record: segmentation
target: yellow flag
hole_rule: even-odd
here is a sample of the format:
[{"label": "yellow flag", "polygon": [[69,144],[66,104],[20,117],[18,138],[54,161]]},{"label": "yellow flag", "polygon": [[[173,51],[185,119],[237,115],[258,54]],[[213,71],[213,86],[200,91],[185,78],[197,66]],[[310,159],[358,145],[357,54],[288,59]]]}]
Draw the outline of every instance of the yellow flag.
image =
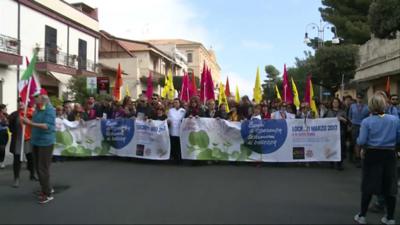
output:
[{"label": "yellow flag", "polygon": [[164,86],[162,91],[161,96],[163,98],[167,98],[167,97],[169,86],[168,76],[165,76]]},{"label": "yellow flag", "polygon": [[125,96],[131,97],[131,95],[128,84],[126,84],[125,89]]},{"label": "yellow flag", "polygon": [[310,106],[311,112],[312,110],[315,114],[317,118],[318,116],[318,112],[314,98],[313,84],[312,83],[311,78],[310,80],[310,100],[311,98]]},{"label": "yellow flag", "polygon": [[237,103],[240,103],[240,98],[239,89],[237,85],[236,84],[236,88],[235,99]]},{"label": "yellow flag", "polygon": [[292,84],[293,98],[293,102],[297,109],[301,108],[300,107],[300,103],[299,96],[298,92],[297,87],[293,79],[294,78],[291,78]]},{"label": "yellow flag", "polygon": [[279,90],[277,86],[278,85],[275,85],[275,89],[276,95],[279,100],[282,100]]},{"label": "yellow flag", "polygon": [[224,103],[226,107],[226,112],[229,112],[229,107],[227,99],[225,92],[225,87],[221,82],[220,84],[219,91],[219,95],[218,102],[219,106]]},{"label": "yellow flag", "polygon": [[260,78],[260,73],[259,68],[258,66],[257,71],[255,85],[253,91],[253,97],[256,103],[259,104],[261,102],[262,98],[262,94],[261,91],[262,93]]},{"label": "yellow flag", "polygon": [[174,87],[173,80],[172,70],[168,70],[168,84],[167,93],[167,97],[169,100],[173,100],[175,96],[175,91]]}]

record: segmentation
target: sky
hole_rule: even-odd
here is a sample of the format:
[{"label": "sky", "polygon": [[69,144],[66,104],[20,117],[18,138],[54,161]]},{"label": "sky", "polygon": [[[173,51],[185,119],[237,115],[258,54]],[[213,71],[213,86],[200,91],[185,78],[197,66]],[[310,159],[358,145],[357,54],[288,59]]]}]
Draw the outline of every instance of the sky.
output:
[{"label": "sky", "polygon": [[[246,94],[252,96],[257,67],[260,67],[262,78],[265,79],[264,65],[273,64],[281,73],[285,64],[289,67],[294,65],[295,57],[304,58],[304,50],[312,50],[304,44],[304,34],[309,23],[319,23],[321,18],[318,9],[321,5],[321,0],[80,0],[91,6],[99,8],[99,16],[100,28],[116,36],[137,40],[173,38],[179,38],[202,42],[206,48],[212,47],[216,54],[218,62],[221,68],[221,81],[225,82],[228,75],[232,92],[238,84],[242,96]],[[317,36],[317,31],[308,26],[307,32],[311,38]],[[325,37],[329,38],[330,32],[325,32]],[[67,2],[77,2],[71,0]]]}]

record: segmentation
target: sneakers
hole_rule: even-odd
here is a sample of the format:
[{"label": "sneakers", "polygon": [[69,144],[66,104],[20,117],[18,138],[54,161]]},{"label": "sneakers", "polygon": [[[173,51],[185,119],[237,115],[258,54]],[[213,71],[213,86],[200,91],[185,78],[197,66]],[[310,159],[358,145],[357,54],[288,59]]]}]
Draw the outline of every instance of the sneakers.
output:
[{"label": "sneakers", "polygon": [[354,216],[354,221],[358,223],[359,224],[367,224],[366,219],[366,218],[362,216],[358,216],[360,215],[358,214]]},{"label": "sneakers", "polygon": [[53,196],[47,196],[43,194],[43,196],[42,194],[39,198],[39,204],[45,204],[55,199],[54,198]]},{"label": "sneakers", "polygon": [[[33,193],[35,193],[35,196],[36,194],[39,198],[43,195],[45,194],[41,191],[37,191]],[[53,187],[50,192],[51,195],[55,193],[55,191]]]},{"label": "sneakers", "polygon": [[5,169],[5,165],[4,162],[0,164],[0,169]]},{"label": "sneakers", "polygon": [[388,220],[386,216],[382,218],[381,221],[383,224],[390,225],[395,225],[396,223],[394,219]]}]

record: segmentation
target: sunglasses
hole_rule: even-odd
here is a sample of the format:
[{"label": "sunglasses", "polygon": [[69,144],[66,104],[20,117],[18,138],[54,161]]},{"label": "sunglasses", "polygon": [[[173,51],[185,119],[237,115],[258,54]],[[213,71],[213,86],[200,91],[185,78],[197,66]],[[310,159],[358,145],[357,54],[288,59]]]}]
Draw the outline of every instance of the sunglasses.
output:
[{"label": "sunglasses", "polygon": [[395,101],[399,100],[397,99],[399,98],[393,98],[390,100]]}]

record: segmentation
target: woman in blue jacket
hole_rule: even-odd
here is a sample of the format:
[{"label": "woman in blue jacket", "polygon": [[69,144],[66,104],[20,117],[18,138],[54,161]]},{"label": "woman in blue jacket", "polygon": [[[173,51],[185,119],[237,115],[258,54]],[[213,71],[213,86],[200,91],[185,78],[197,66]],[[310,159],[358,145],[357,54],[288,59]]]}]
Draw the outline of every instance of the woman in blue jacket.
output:
[{"label": "woman in blue jacket", "polygon": [[398,118],[392,115],[385,114],[386,102],[385,97],[378,93],[369,100],[368,107],[372,115],[362,121],[360,129],[360,133],[357,139],[357,144],[364,147],[360,154],[363,159],[361,194],[361,212],[353,218],[360,224],[367,224],[365,219],[369,204],[373,195],[382,195],[385,199],[386,208],[387,215],[380,220],[384,224],[395,224],[394,215],[397,191],[397,181],[396,166],[397,160],[396,151],[396,145],[400,143],[400,122]]}]

